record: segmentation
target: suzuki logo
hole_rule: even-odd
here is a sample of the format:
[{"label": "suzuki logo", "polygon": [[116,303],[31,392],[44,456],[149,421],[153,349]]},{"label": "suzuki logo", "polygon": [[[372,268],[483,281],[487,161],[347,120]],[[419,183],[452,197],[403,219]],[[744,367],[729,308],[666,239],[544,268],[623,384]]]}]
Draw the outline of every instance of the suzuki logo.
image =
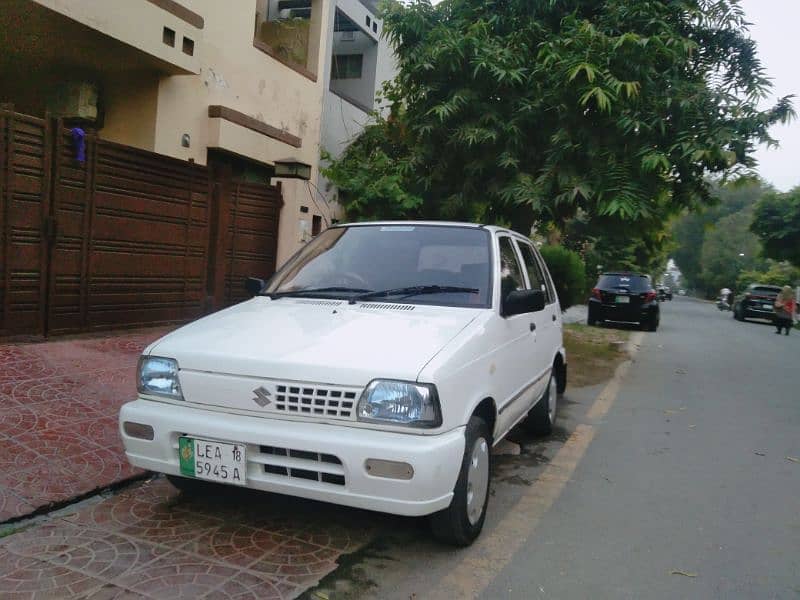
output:
[{"label": "suzuki logo", "polygon": [[261,407],[263,408],[271,403],[271,392],[267,389],[262,386],[252,391],[257,396],[252,400],[255,402]]}]

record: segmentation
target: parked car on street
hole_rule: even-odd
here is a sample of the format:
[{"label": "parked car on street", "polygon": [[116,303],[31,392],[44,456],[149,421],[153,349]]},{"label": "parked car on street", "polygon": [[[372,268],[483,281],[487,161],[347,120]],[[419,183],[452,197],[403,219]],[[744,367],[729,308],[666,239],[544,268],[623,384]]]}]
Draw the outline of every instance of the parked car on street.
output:
[{"label": "parked car on street", "polygon": [[782,290],[781,286],[753,283],[748,286],[743,294],[735,298],[733,308],[733,317],[742,322],[748,318],[758,318],[762,319],[773,320],[774,314],[774,303],[778,293]]},{"label": "parked car on street", "polygon": [[683,289],[679,289],[678,291],[678,295],[683,296],[687,295],[686,294],[686,291]]},{"label": "parked car on street", "polygon": [[603,273],[592,291],[588,303],[588,324],[593,325],[607,321],[622,323],[638,323],[641,328],[656,331],[660,322],[660,310],[656,292],[653,288],[648,275],[627,272]]},{"label": "parked car on street", "polygon": [[489,494],[492,449],[516,424],[524,421],[534,433],[549,434],[557,416],[557,396],[566,386],[567,363],[562,337],[561,312],[551,277],[535,246],[525,237],[506,229],[469,224],[394,222],[334,226],[318,236],[284,265],[269,281],[247,280],[253,298],[180,328],[145,348],[138,367],[138,399],[121,407],[120,428],[128,460],[138,467],[164,473],[177,488],[200,495],[206,482],[230,484],[401,515],[428,516],[437,538],[456,545],[471,544],[483,527]]},{"label": "parked car on street", "polygon": [[657,290],[657,294],[658,300],[663,302],[668,300],[671,301],[673,296],[672,292],[670,288],[666,286],[658,286]]}]

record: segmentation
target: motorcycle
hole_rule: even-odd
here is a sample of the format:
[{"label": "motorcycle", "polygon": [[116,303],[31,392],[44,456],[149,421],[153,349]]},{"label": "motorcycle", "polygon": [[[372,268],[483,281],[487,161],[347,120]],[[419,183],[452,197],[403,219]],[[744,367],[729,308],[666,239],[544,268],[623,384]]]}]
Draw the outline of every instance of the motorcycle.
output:
[{"label": "motorcycle", "polygon": [[717,302],[717,308],[721,311],[731,310],[730,304],[724,299],[723,298],[719,298]]}]

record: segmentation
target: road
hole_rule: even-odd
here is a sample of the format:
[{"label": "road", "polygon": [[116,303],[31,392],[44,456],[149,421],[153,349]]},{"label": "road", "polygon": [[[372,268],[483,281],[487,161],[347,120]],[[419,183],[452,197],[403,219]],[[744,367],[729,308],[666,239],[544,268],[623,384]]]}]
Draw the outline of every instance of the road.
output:
[{"label": "road", "polygon": [[522,456],[497,458],[486,528],[475,546],[458,552],[431,543],[422,523],[402,520],[393,526],[387,523],[377,541],[350,559],[323,582],[320,589],[335,592],[329,597],[432,598],[800,598],[800,461],[800,427],[799,367],[800,363],[800,330],[787,337],[774,335],[772,327],[754,322],[740,323],[711,304],[683,298],[663,304],[660,331],[641,334],[640,348],[624,377],[608,386],[568,391],[564,398],[561,426],[551,440],[543,441],[514,433],[523,450]]}]

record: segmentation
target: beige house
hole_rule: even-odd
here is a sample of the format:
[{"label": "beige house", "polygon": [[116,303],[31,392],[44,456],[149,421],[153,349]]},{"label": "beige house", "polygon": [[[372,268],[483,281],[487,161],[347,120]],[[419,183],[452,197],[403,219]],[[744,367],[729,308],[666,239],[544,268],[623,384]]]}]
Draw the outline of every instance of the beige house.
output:
[{"label": "beige house", "polygon": [[[374,94],[393,69],[373,0],[2,0],[0,7],[0,335],[40,335],[183,322],[243,299],[245,276],[266,277],[314,235],[339,218],[335,191],[319,173],[321,147],[338,155],[375,110]],[[286,178],[286,168],[299,176]]]},{"label": "beige house", "polygon": [[[12,103],[17,112],[38,116],[46,114],[83,118],[100,138],[199,164],[232,163],[234,170],[251,179],[268,178],[275,161],[290,158],[311,166],[311,183],[318,182],[322,113],[330,62],[335,6],[334,0],[4,0],[0,18],[0,102]],[[310,235],[316,203],[325,202],[310,184],[302,180],[283,180],[277,263],[283,262]],[[327,221],[336,210],[326,205]]]}]

